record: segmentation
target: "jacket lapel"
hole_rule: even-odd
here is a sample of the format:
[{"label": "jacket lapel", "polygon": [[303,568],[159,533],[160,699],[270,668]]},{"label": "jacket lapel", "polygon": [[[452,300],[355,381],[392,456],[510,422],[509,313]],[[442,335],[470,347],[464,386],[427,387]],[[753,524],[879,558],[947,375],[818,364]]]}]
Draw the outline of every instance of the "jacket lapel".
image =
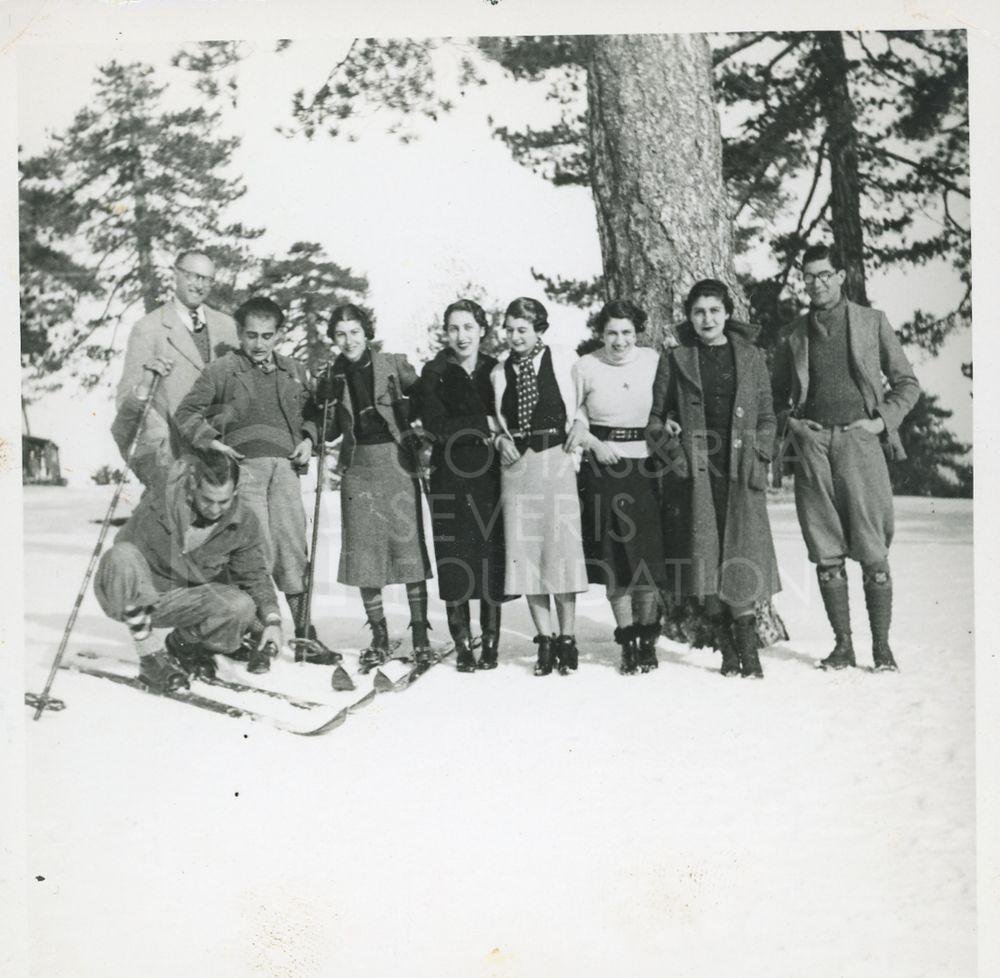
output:
[{"label": "jacket lapel", "polygon": [[869,371],[869,364],[879,363],[876,334],[874,330],[870,329],[866,320],[867,310],[851,302],[847,302],[848,326],[848,341],[849,353],[856,378],[873,393],[879,389],[880,377],[872,377]]},{"label": "jacket lapel", "polygon": [[189,329],[182,321],[178,312],[172,302],[165,308],[163,321],[168,330],[167,342],[194,365],[199,372],[204,369],[205,364],[198,351],[193,338]]},{"label": "jacket lapel", "polygon": [[255,395],[251,384],[250,371],[253,367],[243,354],[239,354],[237,358],[237,364],[235,372],[235,377],[244,387],[251,398]]},{"label": "jacket lapel", "polygon": [[[373,378],[373,400],[376,409],[379,413],[390,426],[390,430],[395,431],[398,426],[388,382],[391,373],[389,357],[381,352],[372,352]],[[402,391],[397,393],[402,398]]]},{"label": "jacket lapel", "polygon": [[789,335],[788,342],[792,355],[795,372],[798,380],[799,389],[798,396],[795,400],[797,407],[804,404],[808,393],[809,381],[809,362],[808,339],[809,318],[807,313],[795,326]]},{"label": "jacket lapel", "polygon": [[223,343],[222,328],[222,320],[215,311],[203,305],[204,319],[208,337],[209,362],[216,360],[220,354],[216,351],[226,352],[230,347],[228,343]]},{"label": "jacket lapel", "polygon": [[745,402],[745,394],[746,384],[751,372],[750,355],[750,349],[743,342],[731,340],[733,348],[736,378],[736,388],[734,402],[734,407],[741,405]]},{"label": "jacket lapel", "polygon": [[679,372],[691,386],[700,392],[702,391],[702,386],[698,362],[697,345],[685,343],[673,348],[673,356]]}]

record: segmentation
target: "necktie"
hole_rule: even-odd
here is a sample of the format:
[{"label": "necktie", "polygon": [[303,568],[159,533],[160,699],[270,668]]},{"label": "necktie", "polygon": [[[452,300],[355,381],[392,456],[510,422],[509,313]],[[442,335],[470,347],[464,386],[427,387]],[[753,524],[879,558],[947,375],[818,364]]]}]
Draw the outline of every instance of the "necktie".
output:
[{"label": "necktie", "polygon": [[192,332],[192,336],[199,354],[203,362],[207,364],[211,358],[208,330],[200,317],[199,310],[191,310]]}]

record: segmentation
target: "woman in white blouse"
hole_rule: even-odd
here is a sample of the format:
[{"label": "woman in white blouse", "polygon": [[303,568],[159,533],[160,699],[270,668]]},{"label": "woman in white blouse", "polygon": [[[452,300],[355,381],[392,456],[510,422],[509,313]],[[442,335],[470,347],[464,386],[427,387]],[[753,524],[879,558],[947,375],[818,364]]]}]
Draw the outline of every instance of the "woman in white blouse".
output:
[{"label": "woman in white blouse", "polygon": [[625,675],[657,668],[656,643],[659,632],[658,591],[665,578],[656,466],[650,458],[643,434],[652,403],[652,388],[659,358],[655,350],[638,346],[636,340],[645,327],[646,314],[631,301],[617,300],[607,303],[596,318],[596,332],[603,346],[577,360],[572,369],[576,394],[576,418],[570,442],[585,449],[579,477],[584,545],[589,582],[603,584],[616,621],[615,640],[622,649],[620,671]]}]

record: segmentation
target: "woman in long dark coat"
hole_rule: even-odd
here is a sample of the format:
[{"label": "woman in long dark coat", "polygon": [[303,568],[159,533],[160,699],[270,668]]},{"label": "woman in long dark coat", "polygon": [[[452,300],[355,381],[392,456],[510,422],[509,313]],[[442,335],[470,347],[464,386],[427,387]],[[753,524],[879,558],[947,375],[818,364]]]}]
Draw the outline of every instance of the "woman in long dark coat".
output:
[{"label": "woman in long dark coat", "polygon": [[[732,643],[722,642],[723,675],[763,676],[758,654],[755,607],[781,589],[766,505],[767,472],[772,456],[776,424],[764,353],[727,327],[734,308],[727,287],[716,280],[702,280],[691,289],[685,302],[686,322],[678,332],[679,345],[663,353],[656,375],[647,438],[669,463],[664,492],[680,494],[672,503],[676,522],[666,528],[668,558],[677,558],[682,578],[675,583],[680,593],[702,599],[709,614],[726,612],[732,622]],[[679,436],[679,446],[670,448],[670,440]]]},{"label": "woman in long dark coat", "polygon": [[[463,298],[446,307],[444,319],[447,346],[423,367],[420,388],[421,417],[425,431],[435,438],[431,457],[430,500],[439,593],[445,603],[449,629],[457,651],[456,668],[463,673],[496,668],[504,584],[503,522],[500,507],[500,459],[494,446],[493,393],[490,375],[498,360],[479,351],[488,329],[486,314],[477,303]],[[482,647],[478,665],[471,649],[470,599],[479,600]]]},{"label": "woman in long dark coat", "polygon": [[[341,352],[319,380],[316,401],[332,401],[336,406],[328,420],[327,441],[342,437],[337,467],[343,478],[340,486],[342,535],[338,582],[359,588],[372,635],[370,646],[361,656],[361,666],[367,669],[385,660],[389,653],[389,637],[383,609],[382,590],[385,585],[405,583],[410,612],[414,655],[417,661],[428,661],[433,655],[428,635],[426,579],[433,575],[424,538],[416,453],[407,440],[411,435],[406,398],[417,387],[418,377],[405,356],[371,350],[374,329],[365,310],[347,303],[332,312],[328,333]],[[307,433],[316,432],[316,421]]]}]

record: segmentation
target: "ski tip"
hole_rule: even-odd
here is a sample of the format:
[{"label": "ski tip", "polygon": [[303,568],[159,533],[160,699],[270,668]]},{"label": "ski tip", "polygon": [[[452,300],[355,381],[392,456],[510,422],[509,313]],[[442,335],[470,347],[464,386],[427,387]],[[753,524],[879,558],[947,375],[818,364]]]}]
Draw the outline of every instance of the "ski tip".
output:
[{"label": "ski tip", "polygon": [[341,665],[337,665],[334,669],[331,678],[331,686],[335,691],[342,692],[352,691],[356,689],[356,685],[347,671]]}]

